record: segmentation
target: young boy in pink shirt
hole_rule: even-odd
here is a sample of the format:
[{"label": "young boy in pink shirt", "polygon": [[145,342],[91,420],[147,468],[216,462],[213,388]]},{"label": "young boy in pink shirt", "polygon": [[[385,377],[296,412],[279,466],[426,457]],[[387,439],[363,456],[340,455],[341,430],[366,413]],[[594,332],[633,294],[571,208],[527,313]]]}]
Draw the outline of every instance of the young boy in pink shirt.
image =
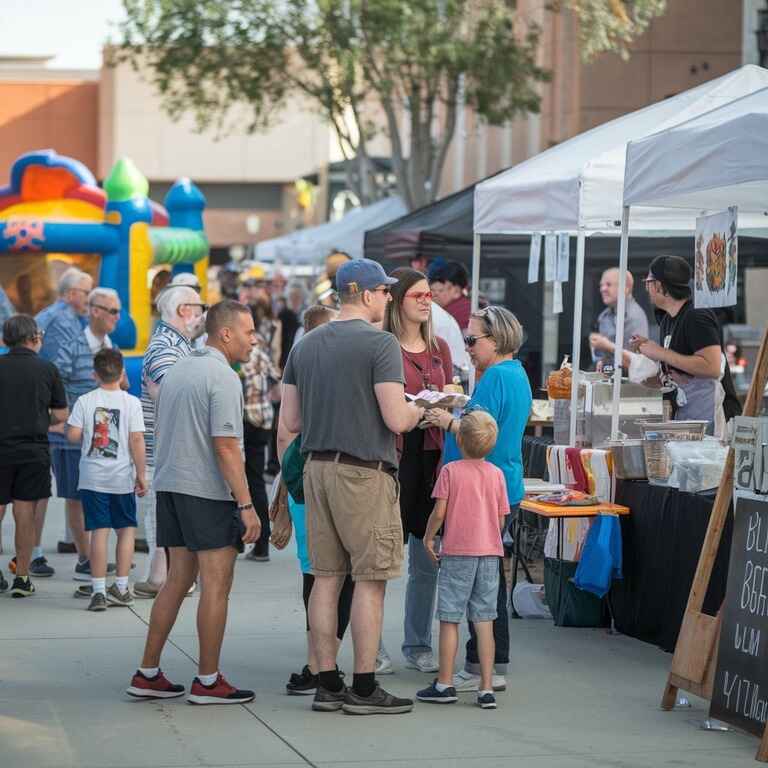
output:
[{"label": "young boy in pink shirt", "polygon": [[[452,703],[458,701],[453,682],[454,665],[459,639],[459,626],[465,615],[474,625],[477,635],[481,676],[477,704],[484,709],[497,708],[492,686],[492,676],[495,650],[492,624],[497,615],[497,600],[499,572],[498,558],[503,555],[501,532],[505,516],[510,512],[505,479],[501,470],[483,459],[494,449],[499,429],[492,416],[482,411],[474,411],[461,419],[457,442],[464,459],[443,466],[432,494],[436,504],[427,524],[423,546],[439,566],[438,587],[438,616],[440,620],[440,665],[438,678],[427,688],[416,693],[419,700],[432,703]],[[440,553],[435,552],[435,538],[440,526],[444,527]]]}]

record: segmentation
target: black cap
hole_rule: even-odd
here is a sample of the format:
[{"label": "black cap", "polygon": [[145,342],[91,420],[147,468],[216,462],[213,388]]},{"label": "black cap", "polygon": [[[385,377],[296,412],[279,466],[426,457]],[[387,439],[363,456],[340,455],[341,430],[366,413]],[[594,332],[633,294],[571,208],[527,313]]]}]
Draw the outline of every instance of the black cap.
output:
[{"label": "black cap", "polygon": [[651,275],[662,283],[670,286],[681,287],[688,287],[691,279],[691,269],[686,260],[680,257],[672,255],[657,256],[651,263],[649,269]]}]

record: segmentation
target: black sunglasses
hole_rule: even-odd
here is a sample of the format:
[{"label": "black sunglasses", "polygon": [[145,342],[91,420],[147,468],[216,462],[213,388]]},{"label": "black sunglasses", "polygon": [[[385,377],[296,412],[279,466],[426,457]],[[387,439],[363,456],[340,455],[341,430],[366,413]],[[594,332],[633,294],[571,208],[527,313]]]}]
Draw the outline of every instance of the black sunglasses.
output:
[{"label": "black sunglasses", "polygon": [[109,308],[102,305],[95,304],[90,305],[95,308],[98,308],[104,311],[113,316],[116,316],[120,314],[121,310],[116,308]]},{"label": "black sunglasses", "polygon": [[485,338],[490,338],[491,334],[478,335],[480,336],[469,335],[464,337],[464,342],[466,347],[470,348],[474,347],[478,340]]},{"label": "black sunglasses", "polygon": [[207,312],[210,306],[204,303],[184,303],[178,306],[188,306],[199,307],[201,308],[203,313]]}]

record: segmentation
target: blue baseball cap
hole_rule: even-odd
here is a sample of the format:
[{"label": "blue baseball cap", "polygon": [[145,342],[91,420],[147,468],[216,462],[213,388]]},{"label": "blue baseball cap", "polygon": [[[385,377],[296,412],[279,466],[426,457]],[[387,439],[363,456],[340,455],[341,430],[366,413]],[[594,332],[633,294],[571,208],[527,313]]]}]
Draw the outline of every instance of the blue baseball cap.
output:
[{"label": "blue baseball cap", "polygon": [[368,259],[362,258],[352,260],[343,264],[336,273],[336,284],[338,292],[357,293],[384,285],[389,286],[399,282],[396,278],[388,277],[380,263]]}]

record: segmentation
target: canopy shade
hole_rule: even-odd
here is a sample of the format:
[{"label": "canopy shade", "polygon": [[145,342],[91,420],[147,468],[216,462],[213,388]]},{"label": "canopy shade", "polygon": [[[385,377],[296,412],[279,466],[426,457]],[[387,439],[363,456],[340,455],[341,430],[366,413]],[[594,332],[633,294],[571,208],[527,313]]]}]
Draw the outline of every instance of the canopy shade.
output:
[{"label": "canopy shade", "polygon": [[291,263],[320,263],[331,251],[338,250],[346,252],[353,258],[361,258],[363,254],[364,234],[367,229],[377,227],[401,216],[407,211],[400,197],[393,196],[364,207],[352,210],[341,219],[314,227],[297,231],[288,235],[261,242],[256,247],[256,259],[260,261],[281,261]]},{"label": "canopy shade", "polygon": [[[620,227],[627,143],[694,118],[768,86],[768,70],[752,65],[748,65],[707,83],[607,123],[564,142],[478,185],[475,191],[474,231],[481,234],[559,231],[618,232]],[[633,212],[630,228],[639,235],[643,230],[658,231],[690,230],[690,218],[660,207]]]},{"label": "canopy shade", "polygon": [[728,205],[738,205],[741,230],[745,214],[756,214],[764,220],[763,227],[768,227],[768,100],[768,87],[670,129],[630,143],[627,148],[627,156],[624,204],[631,206],[666,206],[691,210],[693,215],[703,210],[721,209]]}]

